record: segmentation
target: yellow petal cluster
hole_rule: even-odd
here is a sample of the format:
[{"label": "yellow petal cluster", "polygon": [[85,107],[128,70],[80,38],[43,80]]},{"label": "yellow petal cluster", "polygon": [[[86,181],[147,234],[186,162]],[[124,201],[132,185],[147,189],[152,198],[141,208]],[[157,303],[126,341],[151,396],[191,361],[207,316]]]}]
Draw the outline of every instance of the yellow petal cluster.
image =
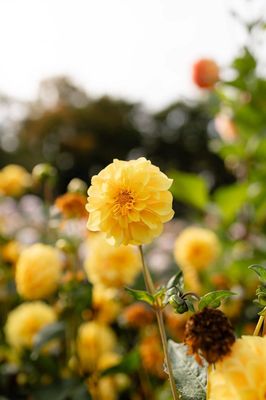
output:
[{"label": "yellow petal cluster", "polygon": [[108,287],[115,287],[117,288],[132,284],[141,270],[141,260],[137,249],[130,245],[126,246],[122,245],[118,247],[111,246],[102,235],[98,235],[91,241],[89,254],[85,262],[85,269],[89,280],[95,284],[101,284]]},{"label": "yellow petal cluster", "polygon": [[99,364],[101,357],[108,353],[113,352],[116,345],[116,338],[114,333],[111,328],[106,325],[96,321],[92,321],[90,322],[84,323],[79,327],[77,339],[77,351],[83,371],[94,372],[99,369],[100,365]]},{"label": "yellow petal cluster", "polygon": [[193,268],[197,270],[201,270],[206,268],[216,260],[219,255],[220,251],[220,246],[219,241],[215,233],[210,230],[199,227],[188,227],[182,231],[180,235],[176,238],[174,249],[174,254],[176,261],[181,268],[188,266]]},{"label": "yellow petal cluster", "polygon": [[19,196],[24,193],[26,189],[30,186],[32,181],[31,176],[26,170],[26,169],[18,165],[10,164],[0,170],[0,195],[11,196]]},{"label": "yellow petal cluster", "polygon": [[15,347],[18,351],[24,347],[31,348],[33,344],[35,335],[43,328],[47,325],[53,323],[56,319],[56,315],[52,307],[40,301],[35,302],[23,303],[9,313],[5,327],[5,333],[7,341],[10,345]]},{"label": "yellow petal cluster", "polygon": [[209,379],[208,400],[266,400],[266,336],[262,337],[252,336],[244,336],[234,343],[231,354],[215,365],[215,369],[213,369],[209,375]]},{"label": "yellow petal cluster", "polygon": [[168,221],[173,217],[172,202],[172,196],[168,189],[170,188],[172,181],[148,160],[143,157],[136,160],[127,161],[115,160],[97,175],[92,178],[91,186],[88,191],[88,203],[86,208],[89,213],[88,225],[88,229],[94,231],[100,231],[104,232],[111,243],[117,245],[126,245],[130,244],[139,245],[150,242],[162,232],[163,224]]},{"label": "yellow petal cluster", "polygon": [[13,240],[11,240],[1,248],[1,255],[4,261],[14,264],[16,263],[18,259],[22,249],[22,245],[17,241]]},{"label": "yellow petal cluster", "polygon": [[95,284],[93,288],[93,300],[92,304],[95,315],[94,317],[99,321],[105,323],[110,323],[114,321],[118,315],[121,309],[120,305],[117,298],[117,291],[114,289],[105,287],[99,284]]},{"label": "yellow petal cluster", "polygon": [[53,293],[57,289],[61,274],[61,263],[58,251],[51,246],[37,243],[22,251],[18,260],[16,268],[16,274],[15,279],[18,293],[26,299],[42,299],[47,297]]}]

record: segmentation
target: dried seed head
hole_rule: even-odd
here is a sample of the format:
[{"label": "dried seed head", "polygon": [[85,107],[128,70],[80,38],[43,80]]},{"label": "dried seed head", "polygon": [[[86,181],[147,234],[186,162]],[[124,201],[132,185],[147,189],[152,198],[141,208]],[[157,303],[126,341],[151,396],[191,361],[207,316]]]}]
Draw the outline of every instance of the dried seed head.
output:
[{"label": "dried seed head", "polygon": [[190,349],[191,353],[197,356],[202,356],[210,363],[214,363],[221,359],[225,356],[230,353],[233,344],[235,340],[234,332],[230,322],[224,313],[217,309],[206,308],[202,311],[194,314],[187,322],[185,330],[185,342]]}]

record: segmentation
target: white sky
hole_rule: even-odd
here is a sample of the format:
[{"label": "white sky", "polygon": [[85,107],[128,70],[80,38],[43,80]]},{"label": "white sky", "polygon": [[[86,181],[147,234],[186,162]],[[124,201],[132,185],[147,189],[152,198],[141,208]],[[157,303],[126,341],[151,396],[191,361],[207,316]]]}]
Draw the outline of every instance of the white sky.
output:
[{"label": "white sky", "polygon": [[93,95],[104,94],[126,97],[135,101],[143,101],[147,106],[158,108],[181,96],[193,96],[198,93],[191,83],[190,71],[192,62],[200,56],[214,57],[222,66],[230,60],[243,41],[243,31],[229,15],[229,10],[233,7],[248,15],[261,13],[266,4],[266,0],[76,0],[0,0],[0,91],[24,99],[31,99],[36,95],[39,81],[50,76],[65,74],[71,77]]}]

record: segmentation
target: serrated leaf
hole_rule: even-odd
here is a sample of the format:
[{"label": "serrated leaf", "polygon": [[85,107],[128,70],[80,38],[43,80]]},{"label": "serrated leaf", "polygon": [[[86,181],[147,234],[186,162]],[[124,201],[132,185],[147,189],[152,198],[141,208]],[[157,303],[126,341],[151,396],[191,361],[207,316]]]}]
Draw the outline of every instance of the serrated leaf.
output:
[{"label": "serrated leaf", "polygon": [[37,334],[34,339],[33,350],[34,355],[38,354],[42,347],[47,343],[52,340],[57,338],[62,337],[65,331],[65,326],[64,322],[60,321],[53,323],[46,326],[39,332]]},{"label": "serrated leaf", "polygon": [[174,287],[179,287],[177,288],[181,291],[183,291],[184,287],[184,280],[182,271],[179,271],[178,273],[170,278],[166,286],[168,290]]},{"label": "serrated leaf", "polygon": [[172,365],[174,378],[177,388],[181,395],[182,400],[206,400],[207,374],[207,362],[204,360],[202,360],[203,366],[199,365],[195,360],[194,356],[188,355],[188,347],[183,344],[179,344],[169,340],[168,343],[168,349]]},{"label": "serrated leaf", "polygon": [[201,176],[194,174],[186,173],[178,171],[170,171],[168,175],[174,180],[171,190],[175,199],[182,201],[200,209],[204,209],[209,201],[208,190],[206,182]]},{"label": "serrated leaf", "polygon": [[266,284],[266,267],[264,266],[259,265],[255,264],[256,265],[252,265],[248,268],[256,272],[261,282]]},{"label": "serrated leaf", "polygon": [[132,289],[130,288],[126,288],[124,289],[131,294],[134,298],[135,299],[139,301],[143,301],[151,305],[155,304],[154,303],[154,297],[146,291]]},{"label": "serrated leaf", "polygon": [[220,306],[221,304],[221,300],[223,300],[230,296],[236,294],[232,292],[227,290],[218,290],[220,291],[216,291],[210,292],[206,294],[200,299],[199,304],[198,303],[199,310],[203,310],[206,307],[216,308]]}]

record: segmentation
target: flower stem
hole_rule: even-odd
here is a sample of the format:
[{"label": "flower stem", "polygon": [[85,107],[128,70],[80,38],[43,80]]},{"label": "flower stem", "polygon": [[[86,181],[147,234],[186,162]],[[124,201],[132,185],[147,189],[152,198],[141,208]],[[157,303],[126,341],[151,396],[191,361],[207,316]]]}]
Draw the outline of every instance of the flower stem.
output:
[{"label": "flower stem", "polygon": [[[174,400],[179,400],[179,395],[178,395],[174,379],[172,367],[168,351],[167,344],[167,338],[164,325],[163,314],[162,310],[160,306],[157,301],[154,308],[156,315],[158,325],[162,343],[165,360],[169,377],[170,386]],[[155,290],[151,275],[145,262],[144,257],[142,246],[139,246],[140,253],[142,262],[144,279],[147,291],[152,295],[154,294]]]},{"label": "flower stem", "polygon": [[257,324],[253,334],[253,336],[258,336],[264,320],[264,318],[265,317],[261,316],[260,317]]}]

